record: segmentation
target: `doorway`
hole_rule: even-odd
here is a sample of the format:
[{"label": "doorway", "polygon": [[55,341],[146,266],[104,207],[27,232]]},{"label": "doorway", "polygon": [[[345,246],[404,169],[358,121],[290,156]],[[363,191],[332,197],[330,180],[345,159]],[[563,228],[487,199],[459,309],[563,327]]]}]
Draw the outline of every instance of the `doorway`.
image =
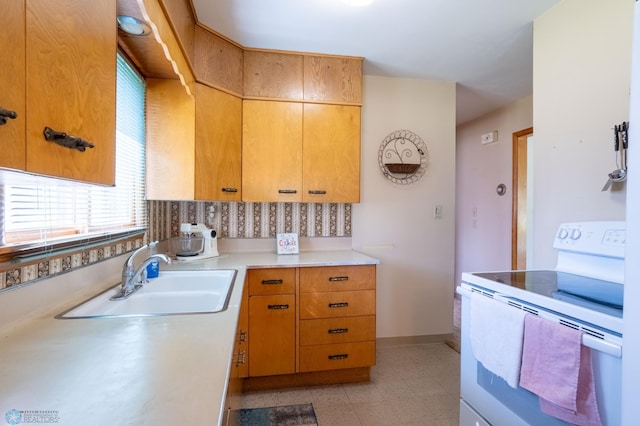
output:
[{"label": "doorway", "polygon": [[512,223],[511,266],[513,270],[523,270],[527,268],[527,247],[528,243],[527,232],[528,225],[527,220],[530,215],[529,210],[532,195],[529,190],[532,180],[530,177],[531,170],[529,150],[531,149],[530,143],[533,135],[533,126],[513,133],[512,138],[512,153],[513,157],[512,166],[512,186],[513,190],[512,201]]}]

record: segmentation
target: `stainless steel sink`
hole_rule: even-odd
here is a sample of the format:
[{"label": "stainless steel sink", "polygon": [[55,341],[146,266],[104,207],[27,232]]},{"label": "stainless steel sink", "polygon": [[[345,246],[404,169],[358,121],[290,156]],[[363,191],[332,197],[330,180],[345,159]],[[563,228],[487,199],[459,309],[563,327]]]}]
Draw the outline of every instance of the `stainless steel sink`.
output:
[{"label": "stainless steel sink", "polygon": [[59,319],[154,316],[213,313],[225,310],[233,287],[237,270],[220,270],[174,271],[161,271],[157,278],[152,279],[139,290],[124,300],[110,301],[110,297],[116,294],[120,284],[56,316]]}]

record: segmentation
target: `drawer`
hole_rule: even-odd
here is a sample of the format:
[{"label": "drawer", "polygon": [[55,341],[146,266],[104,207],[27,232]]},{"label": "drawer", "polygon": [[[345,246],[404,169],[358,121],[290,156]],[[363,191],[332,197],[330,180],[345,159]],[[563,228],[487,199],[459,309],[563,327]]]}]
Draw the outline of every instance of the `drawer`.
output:
[{"label": "drawer", "polygon": [[325,292],[321,293],[306,293],[300,294],[300,319],[327,318],[371,315],[375,315],[376,311],[376,297],[375,290],[362,290],[358,291]]},{"label": "drawer", "polygon": [[332,318],[322,319],[300,320],[299,328],[300,334],[300,345],[304,346],[311,345],[333,344],[337,343],[371,341],[376,339],[375,322],[375,316],[371,316]]},{"label": "drawer", "polygon": [[306,267],[300,268],[300,288],[301,292],[314,292],[337,291],[375,289],[376,279],[376,269],[375,265],[352,265],[348,266],[312,267]]},{"label": "drawer", "polygon": [[308,346],[301,346],[299,352],[300,356],[299,360],[300,372],[304,372],[363,367],[375,365],[375,341],[364,342],[336,344]]},{"label": "drawer", "polygon": [[249,291],[250,295],[285,294],[291,294],[295,293],[296,274],[296,268],[269,268],[265,269],[248,269]]}]

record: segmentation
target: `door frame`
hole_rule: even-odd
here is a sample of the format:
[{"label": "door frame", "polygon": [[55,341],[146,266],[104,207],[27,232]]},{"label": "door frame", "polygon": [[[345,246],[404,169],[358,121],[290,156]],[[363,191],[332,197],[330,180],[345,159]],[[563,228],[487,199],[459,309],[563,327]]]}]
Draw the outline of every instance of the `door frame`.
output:
[{"label": "door frame", "polygon": [[524,213],[526,219],[527,199],[527,175],[528,159],[527,151],[528,139],[533,133],[533,127],[532,127],[531,127],[512,133],[512,226],[511,233],[512,237],[511,246],[511,269],[515,270],[519,269],[523,269],[526,264],[526,252],[523,254],[518,248],[519,243],[524,242],[526,251],[526,225],[522,230],[518,222]]}]

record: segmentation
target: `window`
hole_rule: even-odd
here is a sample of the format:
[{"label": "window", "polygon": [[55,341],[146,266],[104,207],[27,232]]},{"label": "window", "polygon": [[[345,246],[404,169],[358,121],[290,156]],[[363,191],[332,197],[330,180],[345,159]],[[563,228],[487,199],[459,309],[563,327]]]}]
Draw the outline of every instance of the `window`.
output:
[{"label": "window", "polygon": [[0,248],[6,247],[18,249],[23,246],[49,246],[53,244],[75,240],[85,241],[89,238],[143,230],[147,225],[147,212],[145,200],[144,172],[145,156],[145,119],[144,114],[145,82],[119,53],[117,59],[116,136],[116,187],[104,187],[43,177],[23,184],[18,183],[19,179],[3,176],[4,185],[0,185]]}]

